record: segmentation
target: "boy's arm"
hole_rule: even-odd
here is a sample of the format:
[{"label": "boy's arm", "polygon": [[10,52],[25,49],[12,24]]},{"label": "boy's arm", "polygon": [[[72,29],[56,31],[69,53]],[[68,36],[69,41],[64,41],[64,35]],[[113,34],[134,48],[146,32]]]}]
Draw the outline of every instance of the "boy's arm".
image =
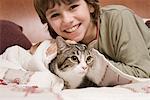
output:
[{"label": "boy's arm", "polygon": [[148,48],[150,47],[150,32],[140,17],[135,14],[131,11],[126,9],[118,13],[118,15],[114,21],[111,30],[112,28],[112,44],[114,49],[115,55],[115,60],[110,60],[111,63],[119,69],[124,72],[130,75],[132,75],[138,77],[150,77],[150,57]]}]

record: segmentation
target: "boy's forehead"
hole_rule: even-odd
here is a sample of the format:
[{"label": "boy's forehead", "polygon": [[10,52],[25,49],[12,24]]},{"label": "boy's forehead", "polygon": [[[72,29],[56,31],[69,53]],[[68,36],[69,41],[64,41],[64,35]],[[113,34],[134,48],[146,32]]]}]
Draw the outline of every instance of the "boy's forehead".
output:
[{"label": "boy's forehead", "polygon": [[[50,13],[55,12],[55,11],[57,8],[61,8],[61,6],[65,6],[68,5],[68,6],[77,2],[81,0],[55,0],[57,1],[53,0],[49,2],[49,6],[46,12]],[[65,1],[66,1],[66,2],[65,3]]]},{"label": "boy's forehead", "polygon": [[49,7],[47,8],[51,9],[55,7],[57,5],[61,6],[62,5],[69,5],[77,2],[81,0],[49,0]]},{"label": "boy's forehead", "polygon": [[57,9],[61,9],[61,5],[60,7],[58,4],[54,4],[56,5],[52,8],[48,8],[46,12],[48,14],[50,14],[57,11]]}]

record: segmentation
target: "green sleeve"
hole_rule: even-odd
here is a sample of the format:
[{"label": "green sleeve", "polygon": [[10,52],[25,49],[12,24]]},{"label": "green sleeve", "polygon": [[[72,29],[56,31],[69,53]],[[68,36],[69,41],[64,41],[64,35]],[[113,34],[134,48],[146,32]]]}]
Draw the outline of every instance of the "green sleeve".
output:
[{"label": "green sleeve", "polygon": [[110,34],[113,49],[113,53],[115,54],[113,58],[114,58],[114,60],[110,60],[111,63],[119,69],[124,72],[130,75],[132,75],[138,77],[150,77],[150,52],[148,48],[149,48],[150,38],[150,32],[149,30],[141,19],[131,11],[127,9],[125,9],[125,10],[113,12],[114,13],[118,13],[113,15],[115,15],[113,19],[110,24],[111,28],[109,27],[109,32],[111,32],[111,36]]}]

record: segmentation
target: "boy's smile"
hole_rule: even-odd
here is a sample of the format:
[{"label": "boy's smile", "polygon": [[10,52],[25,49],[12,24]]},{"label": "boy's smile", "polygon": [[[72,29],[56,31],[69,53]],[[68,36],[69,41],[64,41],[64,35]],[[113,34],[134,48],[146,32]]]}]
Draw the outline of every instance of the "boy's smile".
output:
[{"label": "boy's smile", "polygon": [[75,32],[79,27],[81,25],[79,24],[75,25],[74,26],[69,28],[65,30],[64,31],[64,32],[69,33]]},{"label": "boy's smile", "polygon": [[69,5],[62,3],[60,5],[56,4],[53,9],[48,9],[46,12],[46,16],[49,23],[56,33],[61,36],[67,39],[73,40],[77,42],[82,41],[86,34],[89,34],[90,27],[88,26],[92,26],[90,24],[92,23],[90,15],[90,11],[89,7],[85,1],[83,0],[78,0]]},{"label": "boy's smile", "polygon": [[64,38],[69,37],[66,39],[70,39],[73,40],[78,41],[76,40],[78,36],[79,38],[81,34],[80,35],[81,32],[80,31],[81,29],[79,28],[83,28],[82,27],[80,22],[79,24],[77,24],[71,27],[67,28],[63,31],[64,35],[62,36],[68,35]]}]

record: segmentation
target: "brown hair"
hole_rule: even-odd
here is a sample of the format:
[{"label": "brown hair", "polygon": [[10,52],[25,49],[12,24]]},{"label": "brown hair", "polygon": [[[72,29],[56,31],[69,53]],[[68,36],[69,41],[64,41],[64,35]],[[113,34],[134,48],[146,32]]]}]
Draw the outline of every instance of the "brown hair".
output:
[{"label": "brown hair", "polygon": [[[46,18],[46,12],[49,8],[53,8],[55,5],[56,4],[61,5],[61,3],[67,4],[68,5],[73,3],[74,2],[76,1],[74,0],[34,0],[34,6],[40,18],[42,23],[45,24],[43,23],[48,23],[47,19]],[[92,5],[94,8],[95,9],[93,13],[91,13],[91,17],[94,24],[98,24],[97,23],[98,18],[100,14],[99,8],[100,10],[99,1],[97,0],[85,0],[85,1],[88,5]],[[49,24],[48,25],[48,29],[50,33],[50,35],[54,38],[56,38],[58,35],[57,34]]]}]

